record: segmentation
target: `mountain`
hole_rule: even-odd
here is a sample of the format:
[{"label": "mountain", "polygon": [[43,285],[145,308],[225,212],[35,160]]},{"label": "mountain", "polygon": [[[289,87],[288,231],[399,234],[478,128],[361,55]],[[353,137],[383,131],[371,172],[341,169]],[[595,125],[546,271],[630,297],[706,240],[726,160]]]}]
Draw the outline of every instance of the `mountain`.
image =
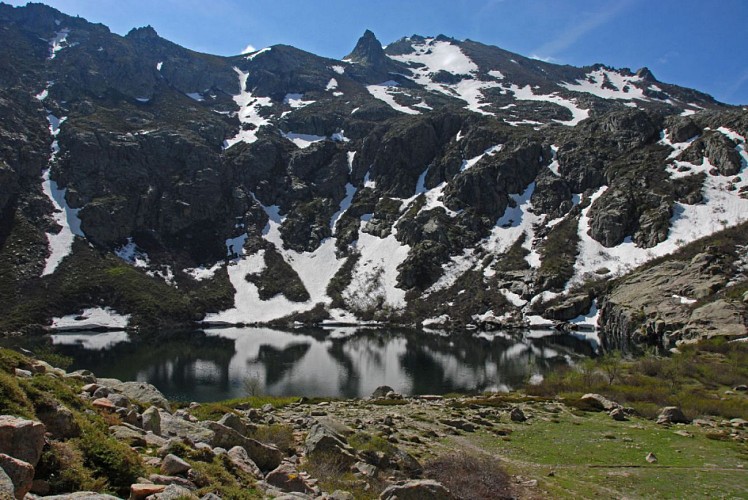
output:
[{"label": "mountain", "polygon": [[[546,63],[469,40],[412,35],[384,47],[369,30],[344,60],[328,59],[282,44],[244,55],[222,57],[194,52],[162,39],[151,27],[135,29],[123,36],[38,3],[16,8],[0,3],[0,40],[6,49],[0,57],[0,301],[2,330],[32,332],[48,327],[128,324],[134,328],[162,328],[199,320],[209,324],[273,322],[357,322],[373,320],[447,328],[491,328],[564,322],[568,327],[600,321],[604,346],[637,342],[666,343],[709,335],[717,315],[733,337],[745,334],[746,243],[742,241],[748,210],[745,139],[748,135],[748,112],[697,91],[658,81],[647,67],[634,71],[599,65],[579,68]],[[696,254],[719,267],[681,266],[681,287],[663,287],[674,275],[661,269],[661,281],[640,285],[667,294],[667,318],[655,308],[636,305],[636,275],[625,274],[645,262],[679,262]],[[720,277],[696,289],[705,272]]]}]

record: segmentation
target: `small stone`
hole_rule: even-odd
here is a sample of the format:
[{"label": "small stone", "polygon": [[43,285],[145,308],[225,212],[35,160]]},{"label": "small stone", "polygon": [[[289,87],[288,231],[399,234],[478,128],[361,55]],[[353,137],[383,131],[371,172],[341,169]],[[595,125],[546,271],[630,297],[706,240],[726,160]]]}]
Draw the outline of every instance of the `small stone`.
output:
[{"label": "small stone", "polygon": [[110,388],[104,386],[100,386],[91,394],[96,398],[105,398],[112,392]]},{"label": "small stone", "polygon": [[455,498],[448,489],[444,487],[441,483],[431,480],[414,480],[399,484],[394,484],[387,487],[380,496],[380,500],[411,499],[428,500],[432,499],[437,500]]},{"label": "small stone", "polygon": [[17,377],[24,378],[28,378],[32,377],[32,372],[28,370],[24,370],[19,368],[15,368],[15,374]]},{"label": "small stone", "polygon": [[178,457],[172,454],[167,454],[164,458],[161,463],[160,470],[164,475],[171,476],[186,473],[191,467],[189,463]]},{"label": "small stone", "polygon": [[645,460],[650,463],[655,463],[657,462],[657,458],[655,454],[651,452],[650,452],[646,455]]},{"label": "small stone", "polygon": [[143,430],[152,432],[157,435],[161,435],[161,420],[159,412],[157,407],[151,406],[143,412],[142,417],[142,423],[141,423]]},{"label": "small stone", "polygon": [[83,391],[89,394],[94,394],[96,390],[100,387],[98,384],[94,383],[90,383],[88,384],[87,384],[82,387],[82,391]]},{"label": "small stone", "polygon": [[274,409],[273,405],[269,403],[267,403],[261,407],[261,410],[265,413],[269,413],[273,411]]},{"label": "small stone", "polygon": [[[733,388],[734,391],[748,391],[748,385],[742,384],[740,385],[738,385]],[[748,294],[748,292],[745,293]]]},{"label": "small stone", "polygon": [[125,396],[121,394],[117,393],[111,393],[106,396],[116,407],[123,408],[129,408],[130,404],[130,400]]}]

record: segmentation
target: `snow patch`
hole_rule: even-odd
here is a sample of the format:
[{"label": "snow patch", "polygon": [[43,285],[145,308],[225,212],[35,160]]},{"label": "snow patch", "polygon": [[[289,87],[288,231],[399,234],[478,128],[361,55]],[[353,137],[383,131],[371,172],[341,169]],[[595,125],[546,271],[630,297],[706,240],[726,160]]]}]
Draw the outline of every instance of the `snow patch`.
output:
[{"label": "snow patch", "polygon": [[57,53],[63,49],[70,46],[67,41],[67,38],[70,33],[70,29],[64,28],[56,32],[54,37],[49,40],[49,54],[48,59],[52,60],[56,57]]},{"label": "snow patch", "polygon": [[271,123],[268,119],[261,116],[260,112],[260,108],[272,106],[272,100],[268,97],[255,97],[246,88],[247,80],[249,73],[243,72],[237,68],[233,68],[239,77],[241,92],[233,98],[239,109],[238,117],[242,126],[236,136],[224,142],[224,148],[227,149],[240,142],[245,142],[251,144],[257,140],[257,134],[260,128]]},{"label": "snow patch", "polygon": [[70,330],[81,330],[102,328],[115,329],[125,329],[130,319],[130,315],[122,315],[107,307],[104,308],[98,307],[86,309],[79,315],[76,314],[52,319],[52,328],[59,331]]},{"label": "snow patch", "polygon": [[204,97],[201,93],[197,92],[193,92],[191,93],[186,93],[185,95],[198,102],[202,102],[204,101]]},{"label": "snow patch", "polygon": [[246,59],[247,60],[251,61],[260,55],[271,51],[272,47],[267,47],[262,49],[261,49],[247,56]]},{"label": "snow patch", "polygon": [[322,141],[327,138],[324,136],[320,136],[309,134],[301,134],[289,132],[290,133],[283,133],[282,131],[282,136],[290,141],[296,145],[299,149],[304,149],[312,145],[313,143]]},{"label": "snow patch", "polygon": [[341,75],[343,75],[346,67],[338,65],[334,65],[330,67],[333,71]]},{"label": "snow patch", "polygon": [[556,94],[544,95],[534,93],[529,84],[521,88],[516,85],[512,84],[510,88],[516,99],[520,100],[549,102],[569,109],[572,115],[572,119],[568,121],[554,120],[559,123],[570,126],[574,126],[583,120],[589,117],[589,109],[579,108],[574,101],[567,99]]},{"label": "snow patch", "polygon": [[163,61],[161,61],[157,63],[156,66],[157,71],[161,72],[163,65]]},{"label": "snow patch", "polygon": [[585,79],[579,80],[574,83],[564,82],[558,85],[570,91],[588,93],[605,99],[628,100],[636,99],[644,101],[650,101],[653,100],[644,94],[644,89],[635,85],[643,80],[636,75],[627,76],[615,71],[604,69],[600,69],[586,74]]},{"label": "snow patch", "polygon": [[484,152],[477,156],[468,160],[463,160],[460,170],[462,172],[466,171],[480,161],[485,155],[492,156],[503,149],[503,145],[499,144],[487,148]]},{"label": "snow patch", "polygon": [[283,103],[295,109],[299,109],[314,103],[315,101],[312,100],[308,101],[303,101],[303,94],[295,93],[288,93],[284,98]]},{"label": "snow patch", "polygon": [[330,91],[334,90],[338,88],[338,83],[336,79],[332,77],[326,86],[325,91]]},{"label": "snow patch", "polygon": [[394,95],[404,93],[392,89],[397,87],[399,83],[392,81],[388,81],[375,85],[370,85],[366,86],[368,92],[374,97],[384,102],[397,111],[408,114],[420,114],[420,111],[401,105],[395,101]]},{"label": "snow patch", "polygon": [[188,268],[183,270],[184,273],[187,274],[197,281],[202,281],[208,279],[212,279],[217,271],[223,267],[223,263],[217,262],[212,266],[208,268],[201,266],[194,268]]}]

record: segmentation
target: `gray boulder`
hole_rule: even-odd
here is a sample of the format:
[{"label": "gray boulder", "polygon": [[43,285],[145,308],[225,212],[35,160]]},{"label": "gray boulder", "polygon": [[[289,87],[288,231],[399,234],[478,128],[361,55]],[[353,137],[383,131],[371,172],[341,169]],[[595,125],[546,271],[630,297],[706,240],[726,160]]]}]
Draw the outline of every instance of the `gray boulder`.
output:
[{"label": "gray boulder", "polygon": [[80,491],[78,492],[58,495],[46,496],[42,497],[45,499],[60,500],[119,500],[119,498],[111,495],[101,493],[86,491]]},{"label": "gray boulder", "polygon": [[220,424],[230,428],[234,430],[240,434],[245,436],[251,433],[256,427],[256,426],[246,421],[239,416],[233,413],[227,413],[217,422]]},{"label": "gray boulder", "polygon": [[16,458],[35,466],[38,462],[44,445],[44,437],[46,430],[45,425],[39,422],[6,415],[0,416],[0,452]]},{"label": "gray boulder", "polygon": [[185,473],[191,469],[190,464],[173,454],[167,454],[163,459],[161,463],[160,470],[162,474],[170,476],[181,474]]},{"label": "gray boulder", "polygon": [[666,424],[683,423],[687,424],[692,421],[685,416],[680,408],[673,406],[669,406],[662,409],[658,417],[656,422],[659,424]]},{"label": "gray boulder", "polygon": [[391,485],[384,490],[380,496],[380,500],[443,500],[455,498],[448,489],[444,487],[441,483],[431,480],[415,480],[413,481],[408,481],[402,484]]},{"label": "gray boulder", "polygon": [[52,437],[56,439],[65,439],[78,437],[81,431],[72,411],[63,405],[56,402],[37,409],[36,414],[46,427],[47,431],[51,433]]},{"label": "gray boulder", "polygon": [[352,453],[352,449],[349,447],[346,439],[327,427],[316,422],[311,428],[307,436],[305,443],[306,452],[308,456],[312,456],[316,454],[335,455],[339,457],[346,467],[354,464],[356,460]]},{"label": "gray boulder", "polygon": [[204,424],[209,430],[213,431],[213,436],[209,443],[214,447],[229,449],[239,445],[247,451],[248,455],[257,465],[262,471],[269,471],[276,468],[281,463],[283,455],[279,449],[273,446],[263,444],[253,439],[243,436],[234,430],[216,422],[205,422]]},{"label": "gray boulder", "polygon": [[197,500],[200,498],[192,492],[189,488],[174,484],[169,484],[164,490],[159,493],[155,493],[147,498],[155,500]]},{"label": "gray boulder", "polygon": [[294,465],[287,462],[284,462],[266,476],[265,481],[269,484],[285,492],[290,492],[311,493],[312,489],[303,479]]},{"label": "gray boulder", "polygon": [[390,392],[394,392],[394,389],[388,386],[384,385],[380,386],[375,389],[371,396],[373,398],[379,398],[384,397]]},{"label": "gray boulder", "polygon": [[14,484],[12,480],[4,470],[5,469],[0,468],[0,498],[6,499],[14,497],[15,488]]},{"label": "gray boulder", "polygon": [[599,411],[605,411],[609,412],[617,408],[622,408],[622,406],[616,402],[610,400],[599,394],[589,393],[582,396],[581,400],[588,404],[591,407]]},{"label": "gray boulder", "polygon": [[527,418],[524,413],[520,408],[516,407],[511,410],[509,415],[512,422],[523,422],[527,420]]},{"label": "gray boulder", "polygon": [[142,413],[142,426],[143,430],[152,432],[152,433],[157,435],[161,435],[161,420],[159,412],[157,407],[151,406]]},{"label": "gray boulder", "polygon": [[153,385],[143,382],[123,382],[116,379],[98,379],[98,383],[120,392],[129,398],[129,399],[145,403],[148,403],[171,412],[168,401],[164,395]]},{"label": "gray boulder", "polygon": [[244,448],[240,446],[236,446],[227,451],[227,456],[236,467],[243,472],[253,476],[257,479],[262,479],[263,475],[256,463],[249,458],[249,456]]}]

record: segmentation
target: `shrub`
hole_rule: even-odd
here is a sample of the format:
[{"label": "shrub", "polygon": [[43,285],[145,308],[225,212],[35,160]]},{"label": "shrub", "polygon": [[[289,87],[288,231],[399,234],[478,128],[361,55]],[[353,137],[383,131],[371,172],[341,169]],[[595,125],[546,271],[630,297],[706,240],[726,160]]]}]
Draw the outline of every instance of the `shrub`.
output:
[{"label": "shrub", "polygon": [[248,437],[250,437],[262,443],[276,446],[279,449],[283,451],[291,451],[294,445],[293,427],[283,424],[272,424],[257,427],[255,431]]},{"label": "shrub", "polygon": [[475,455],[464,452],[454,452],[436,458],[425,463],[424,468],[424,475],[441,483],[451,491],[458,499],[504,499],[515,498],[512,490],[509,476],[498,459],[487,455]]}]

